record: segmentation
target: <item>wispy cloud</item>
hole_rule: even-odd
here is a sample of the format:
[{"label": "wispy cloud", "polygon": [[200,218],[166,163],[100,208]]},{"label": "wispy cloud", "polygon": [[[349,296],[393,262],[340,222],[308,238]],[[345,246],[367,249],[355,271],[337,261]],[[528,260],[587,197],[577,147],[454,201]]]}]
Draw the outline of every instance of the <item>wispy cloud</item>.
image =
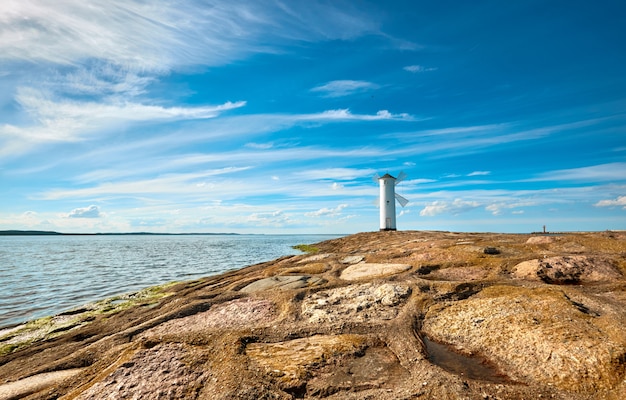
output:
[{"label": "wispy cloud", "polygon": [[137,0],[111,0],[104,4],[94,4],[76,0],[50,3],[44,0],[23,1],[17,0],[6,0],[0,12],[0,20],[5,27],[0,34],[0,58],[7,60],[41,61],[72,65],[89,58],[106,60],[117,65],[130,65],[146,70],[162,71],[182,65],[220,65],[251,53],[274,52],[272,45],[287,41],[307,41],[349,39],[367,32],[374,33],[378,31],[378,25],[355,7],[341,7],[323,3],[289,4],[269,1],[251,2],[239,0],[213,1],[211,5],[191,0],[185,0],[174,3],[165,1],[148,3]]},{"label": "wispy cloud", "polygon": [[410,66],[406,66],[402,69],[409,72],[414,73],[428,72],[437,70],[437,68],[433,67],[426,67],[419,65],[408,65]]},{"label": "wispy cloud", "polygon": [[99,218],[103,216],[98,206],[94,205],[90,205],[89,207],[83,208],[77,208],[71,211],[68,215],[69,218]]},{"label": "wispy cloud", "polygon": [[313,92],[317,92],[321,93],[323,97],[328,97],[330,98],[347,96],[358,93],[362,93],[378,89],[380,86],[372,82],[351,80],[335,80],[313,88],[310,90]]},{"label": "wispy cloud", "polygon": [[409,114],[405,113],[394,114],[389,112],[388,110],[381,110],[374,114],[352,114],[349,109],[338,109],[336,110],[330,110],[315,114],[299,115],[293,117],[295,121],[303,121],[312,120],[316,121],[331,120],[358,120],[365,121],[388,120],[399,120],[412,121],[416,119]]},{"label": "wispy cloud", "polygon": [[108,121],[142,121],[214,118],[224,111],[242,107],[246,105],[246,101],[229,102],[214,106],[188,107],[167,107],[122,101],[112,102],[81,102],[52,98],[37,90],[23,87],[18,93],[16,100],[20,105],[44,125],[53,125],[61,121],[70,121],[79,126],[98,126]]},{"label": "wispy cloud", "polygon": [[622,208],[626,210],[626,196],[619,196],[615,199],[611,199],[603,200],[598,201],[594,206],[599,207],[624,207]]},{"label": "wispy cloud", "polygon": [[460,199],[456,199],[452,202],[440,201],[435,201],[430,204],[425,206],[420,212],[420,216],[425,216],[430,217],[445,213],[455,215],[475,209],[481,207],[480,203],[473,201],[468,201]]},{"label": "wispy cloud", "polygon": [[467,175],[468,177],[479,176],[483,176],[490,175],[491,173],[491,171],[475,171],[473,172],[472,172]]},{"label": "wispy cloud", "polygon": [[85,139],[95,133],[102,133],[121,124],[129,124],[147,121],[151,123],[185,120],[214,118],[225,111],[245,106],[246,102],[242,101],[226,103],[214,106],[186,107],[167,107],[128,102],[107,103],[103,102],[81,102],[50,98],[38,91],[30,89],[23,89],[16,98],[17,102],[25,109],[34,121],[30,126],[22,127],[8,124],[0,125],[0,156],[10,156],[14,157],[27,152],[45,142],[72,142]]},{"label": "wispy cloud", "polygon": [[346,204],[341,204],[334,208],[322,208],[316,211],[312,212],[305,213],[305,216],[309,217],[313,217],[317,218],[322,217],[336,217],[340,215],[341,215],[342,210],[343,210],[349,206]]},{"label": "wispy cloud", "polygon": [[251,214],[246,218],[246,222],[252,224],[256,226],[266,226],[281,227],[291,223],[290,217],[281,210],[277,210],[277,211],[265,213],[255,213]]},{"label": "wispy cloud", "polygon": [[317,180],[321,179],[328,180],[352,180],[357,178],[373,176],[377,172],[373,169],[336,168],[330,168],[328,169],[315,169],[297,172],[295,175],[304,179],[310,179]]},{"label": "wispy cloud", "polygon": [[567,181],[590,182],[605,182],[609,181],[622,182],[626,180],[626,176],[623,171],[626,171],[626,163],[620,162],[612,163],[576,168],[565,169],[550,171],[539,174],[537,177],[525,180],[530,182],[537,181]]}]

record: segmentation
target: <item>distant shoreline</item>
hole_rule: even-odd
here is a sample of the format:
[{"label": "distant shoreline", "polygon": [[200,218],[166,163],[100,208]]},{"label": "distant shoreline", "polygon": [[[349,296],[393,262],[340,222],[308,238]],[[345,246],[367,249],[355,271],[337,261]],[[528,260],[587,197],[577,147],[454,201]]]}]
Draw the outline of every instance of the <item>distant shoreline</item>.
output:
[{"label": "distant shoreline", "polygon": [[4,230],[0,232],[0,236],[112,236],[135,235],[175,235],[179,236],[186,235],[241,235],[237,233],[162,233],[140,232],[116,233],[64,233],[53,231],[20,230]]}]

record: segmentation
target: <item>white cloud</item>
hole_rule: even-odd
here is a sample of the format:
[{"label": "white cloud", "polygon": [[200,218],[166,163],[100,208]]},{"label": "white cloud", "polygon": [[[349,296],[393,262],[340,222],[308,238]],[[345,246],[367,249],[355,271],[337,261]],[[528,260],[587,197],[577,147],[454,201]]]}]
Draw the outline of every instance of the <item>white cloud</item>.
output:
[{"label": "white cloud", "polygon": [[274,52],[277,44],[295,41],[312,41],[354,38],[365,33],[377,33],[377,25],[355,6],[343,4],[340,8],[330,4],[308,2],[304,5],[264,1],[250,2],[244,0],[212,1],[210,5],[189,0],[145,2],[138,0],[110,0],[105,3],[97,3],[74,0],[51,2],[44,0],[4,0],[0,13],[0,22],[4,27],[0,32],[0,58],[7,60],[22,60],[32,62],[47,62],[70,65],[90,59],[101,59],[119,65],[131,65],[143,70],[166,71],[181,65],[220,65],[253,53]]},{"label": "white cloud", "polygon": [[626,196],[619,196],[615,199],[611,200],[601,200],[597,202],[594,206],[599,207],[616,207],[614,206],[622,207],[626,210]]},{"label": "white cloud", "polygon": [[255,143],[251,142],[245,144],[245,147],[254,149],[258,149],[265,150],[270,149],[274,147],[273,143]]},{"label": "white cloud", "polygon": [[137,121],[156,120],[198,119],[213,118],[225,111],[246,106],[246,101],[228,102],[213,106],[189,107],[167,107],[135,103],[126,101],[112,102],[80,102],[53,98],[38,90],[30,88],[21,88],[16,97],[17,102],[26,110],[38,120],[44,122],[44,125],[52,125],[60,121],[69,120],[79,126],[88,126],[92,123],[113,120]]},{"label": "white cloud", "polygon": [[473,201],[465,201],[461,199],[456,199],[452,202],[440,201],[436,201],[424,207],[420,212],[420,216],[435,216],[440,214],[447,213],[455,215],[475,209],[481,206],[479,202]]},{"label": "white cloud", "polygon": [[103,216],[98,206],[90,205],[89,207],[83,208],[77,208],[73,210],[68,214],[68,218],[99,218]]},{"label": "white cloud", "polygon": [[467,175],[468,177],[477,176],[483,176],[490,175],[491,173],[491,171],[475,171],[473,172],[472,172]]},{"label": "white cloud", "polygon": [[[169,72],[199,65],[208,66],[224,65],[257,53],[275,53],[293,42],[347,40],[366,34],[381,34],[375,22],[356,6],[312,2],[292,4],[272,1],[250,2],[243,0],[215,0],[208,4],[191,0],[171,1],[112,0],[99,4],[77,0],[65,0],[60,2],[4,0],[0,9],[0,62],[3,66],[0,76],[4,81],[20,76],[15,73],[25,65],[37,71],[26,74],[28,81],[10,82],[7,98],[16,93],[15,100],[32,120],[17,118],[21,123],[0,121],[0,157],[17,157],[44,141],[79,141],[95,131],[101,132],[116,123],[211,118],[226,110],[243,106],[245,102],[224,103],[220,106],[200,107],[169,107],[161,105],[159,101],[149,102],[134,100],[137,96],[146,94],[148,86]],[[347,116],[346,119],[357,119],[361,116]]]},{"label": "white cloud", "polygon": [[255,213],[251,214],[247,217],[246,222],[254,225],[269,226],[282,226],[286,224],[290,223],[290,218],[286,215],[281,210],[277,210],[277,211],[265,213]]},{"label": "white cloud", "polygon": [[336,182],[334,182],[331,186],[332,190],[340,190],[344,188],[344,185]]},{"label": "white cloud", "polygon": [[524,181],[578,181],[596,182],[609,181],[622,182],[626,180],[626,163],[622,162],[617,162],[584,167],[551,171],[540,174],[535,178],[529,179]]},{"label": "white cloud", "polygon": [[[495,216],[501,215],[506,210],[510,210],[522,207],[526,207],[535,206],[539,203],[535,201],[519,201],[511,200],[509,201],[500,201],[492,203],[486,206],[485,209],[490,212]],[[522,214],[524,211],[516,210],[511,212],[514,214]]]},{"label": "white cloud", "polygon": [[43,199],[53,200],[69,198],[100,198],[104,196],[132,196],[154,194],[164,194],[193,195],[206,198],[209,193],[230,196],[233,192],[238,191],[249,193],[264,193],[273,189],[259,182],[257,185],[245,184],[238,186],[231,181],[226,185],[213,182],[206,182],[207,177],[213,179],[217,176],[246,170],[250,167],[231,167],[192,173],[168,174],[154,178],[102,183],[95,186],[75,189],[55,189],[47,191],[41,194]]},{"label": "white cloud", "polygon": [[367,114],[352,114],[349,109],[337,109],[335,110],[328,110],[321,113],[297,115],[293,116],[293,119],[303,121],[312,120],[316,121],[331,120],[359,120],[364,121],[387,120],[398,120],[413,121],[414,117],[406,113],[394,114],[391,113],[387,110],[380,110],[375,115]]},{"label": "white cloud", "polygon": [[95,132],[104,132],[108,129],[118,124],[135,123],[146,121],[167,121],[214,118],[225,111],[245,106],[246,101],[228,102],[213,106],[187,107],[167,107],[135,103],[127,101],[111,102],[81,102],[62,99],[31,88],[21,88],[16,97],[17,103],[30,115],[34,122],[30,127],[20,127],[6,124],[0,126],[0,142],[2,148],[0,155],[16,156],[44,142],[72,142],[85,139],[89,135]]},{"label": "white cloud", "polygon": [[326,169],[320,169],[306,170],[298,172],[295,175],[300,178],[314,180],[351,180],[367,176],[373,176],[377,172],[373,169],[340,168],[328,168]]},{"label": "white cloud", "polygon": [[433,67],[426,67],[419,65],[408,65],[410,66],[406,66],[402,69],[409,72],[414,73],[428,72],[437,70],[437,68]]},{"label": "white cloud", "polygon": [[334,208],[323,208],[316,211],[312,212],[305,213],[305,216],[310,217],[336,217],[340,215],[342,210],[349,206],[346,204],[341,204]]},{"label": "white cloud", "polygon": [[358,93],[362,93],[378,89],[380,86],[371,82],[351,80],[335,80],[313,88],[310,90],[313,92],[320,92],[325,97],[342,97]]}]

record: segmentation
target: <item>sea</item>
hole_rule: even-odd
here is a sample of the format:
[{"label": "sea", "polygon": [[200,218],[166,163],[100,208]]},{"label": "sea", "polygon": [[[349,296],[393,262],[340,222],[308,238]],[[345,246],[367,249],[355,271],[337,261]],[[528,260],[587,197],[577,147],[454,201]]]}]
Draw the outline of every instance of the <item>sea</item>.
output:
[{"label": "sea", "polygon": [[343,236],[339,235],[152,235],[0,236],[0,328],[8,327],[45,316],[55,315],[92,302],[123,294],[135,292],[145,288],[170,282],[192,280],[275,259],[285,255],[303,254],[291,247],[298,244],[312,244]]}]

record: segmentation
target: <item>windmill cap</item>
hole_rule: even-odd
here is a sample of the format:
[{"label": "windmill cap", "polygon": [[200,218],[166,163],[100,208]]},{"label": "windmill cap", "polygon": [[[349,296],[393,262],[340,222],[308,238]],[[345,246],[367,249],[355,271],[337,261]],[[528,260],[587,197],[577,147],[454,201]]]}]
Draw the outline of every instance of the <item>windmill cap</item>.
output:
[{"label": "windmill cap", "polygon": [[380,179],[388,179],[386,178],[397,179],[388,173],[386,173],[386,174],[379,178]]}]

